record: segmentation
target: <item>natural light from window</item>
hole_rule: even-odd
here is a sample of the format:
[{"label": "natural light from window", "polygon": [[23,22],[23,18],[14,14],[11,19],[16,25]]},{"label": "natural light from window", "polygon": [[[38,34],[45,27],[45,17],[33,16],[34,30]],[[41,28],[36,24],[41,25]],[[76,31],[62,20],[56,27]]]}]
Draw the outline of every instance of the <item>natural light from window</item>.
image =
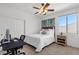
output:
[{"label": "natural light from window", "polygon": [[60,32],[65,33],[77,33],[77,14],[75,13],[73,14],[71,14],[59,17],[58,22],[58,33],[62,33]]}]

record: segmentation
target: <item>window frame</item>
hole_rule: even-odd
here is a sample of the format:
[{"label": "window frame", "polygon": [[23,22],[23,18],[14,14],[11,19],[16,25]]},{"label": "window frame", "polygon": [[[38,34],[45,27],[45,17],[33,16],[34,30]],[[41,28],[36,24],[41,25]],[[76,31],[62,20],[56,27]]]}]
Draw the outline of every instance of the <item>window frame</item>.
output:
[{"label": "window frame", "polygon": [[[70,13],[58,16],[58,18],[64,16],[66,17],[66,33],[68,33],[68,15],[77,14],[76,18],[77,16],[76,23],[76,33],[73,34],[78,34],[78,12],[73,12],[75,13]],[[58,23],[58,22],[57,21],[57,23]]]}]

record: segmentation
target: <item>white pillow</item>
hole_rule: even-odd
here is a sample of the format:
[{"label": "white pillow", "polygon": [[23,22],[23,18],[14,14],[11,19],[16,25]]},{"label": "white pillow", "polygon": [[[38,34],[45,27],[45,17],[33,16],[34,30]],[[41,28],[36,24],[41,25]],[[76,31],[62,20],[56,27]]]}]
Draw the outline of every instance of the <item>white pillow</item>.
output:
[{"label": "white pillow", "polygon": [[54,29],[49,29],[48,32],[48,34],[53,34],[54,33]]},{"label": "white pillow", "polygon": [[46,29],[42,29],[40,32],[40,34],[48,34],[48,30]]}]

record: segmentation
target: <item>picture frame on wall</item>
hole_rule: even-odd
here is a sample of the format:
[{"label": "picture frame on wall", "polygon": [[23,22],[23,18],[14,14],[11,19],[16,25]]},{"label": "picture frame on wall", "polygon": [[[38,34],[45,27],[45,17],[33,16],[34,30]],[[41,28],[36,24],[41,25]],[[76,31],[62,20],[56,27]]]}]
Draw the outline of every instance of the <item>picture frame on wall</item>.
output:
[{"label": "picture frame on wall", "polygon": [[42,20],[42,27],[53,27],[55,24],[55,18],[48,18],[50,19]]}]

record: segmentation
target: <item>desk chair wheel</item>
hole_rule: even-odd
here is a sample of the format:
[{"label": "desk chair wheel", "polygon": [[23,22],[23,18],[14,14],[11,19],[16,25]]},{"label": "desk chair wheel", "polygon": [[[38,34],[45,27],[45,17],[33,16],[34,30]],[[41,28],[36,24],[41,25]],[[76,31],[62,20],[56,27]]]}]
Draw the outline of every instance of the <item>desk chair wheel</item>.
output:
[{"label": "desk chair wheel", "polygon": [[18,51],[18,54],[22,54],[25,55],[25,52],[22,52]]},{"label": "desk chair wheel", "polygon": [[23,52],[23,55],[25,55],[25,52]]}]

